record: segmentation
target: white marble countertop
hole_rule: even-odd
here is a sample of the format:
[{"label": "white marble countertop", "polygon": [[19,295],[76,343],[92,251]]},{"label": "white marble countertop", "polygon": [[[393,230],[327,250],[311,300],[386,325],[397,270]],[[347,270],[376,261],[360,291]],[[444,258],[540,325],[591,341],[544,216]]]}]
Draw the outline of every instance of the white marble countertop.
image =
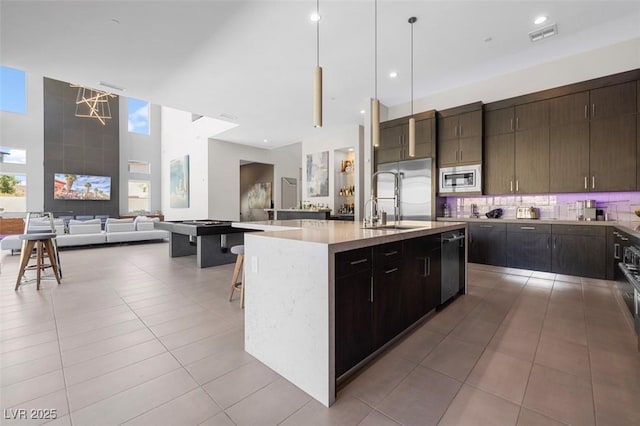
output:
[{"label": "white marble countertop", "polygon": [[[349,250],[356,248],[380,244],[439,233],[466,227],[466,222],[400,221],[396,224],[404,229],[387,228],[365,229],[360,222],[353,222],[322,220],[299,219],[297,220],[279,220],[255,222],[234,222],[231,226],[266,231],[260,234],[251,234],[268,238],[274,238],[301,241],[311,243],[329,245],[334,252]],[[392,221],[389,226],[394,226]]]},{"label": "white marble countertop", "polygon": [[482,218],[465,218],[461,217],[453,218],[438,217],[436,220],[440,222],[483,222],[506,223],[516,223],[520,224],[525,223],[534,223],[558,225],[602,226],[613,226],[618,228],[622,231],[640,238],[640,221],[585,221],[569,220],[547,219],[526,219],[504,218],[496,219]]}]

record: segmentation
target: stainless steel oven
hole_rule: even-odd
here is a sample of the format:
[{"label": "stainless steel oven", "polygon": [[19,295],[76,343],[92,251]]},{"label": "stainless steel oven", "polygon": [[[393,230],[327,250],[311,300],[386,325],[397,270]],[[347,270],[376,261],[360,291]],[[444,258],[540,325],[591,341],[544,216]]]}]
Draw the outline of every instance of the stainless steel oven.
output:
[{"label": "stainless steel oven", "polygon": [[623,261],[619,263],[619,267],[623,274],[623,277],[617,281],[620,292],[633,317],[635,331],[638,337],[638,348],[640,351],[640,245],[631,245],[624,248],[623,257]]},{"label": "stainless steel oven", "polygon": [[441,168],[439,170],[439,193],[442,194],[469,193],[481,193],[481,165],[477,164],[478,165],[472,165]]}]

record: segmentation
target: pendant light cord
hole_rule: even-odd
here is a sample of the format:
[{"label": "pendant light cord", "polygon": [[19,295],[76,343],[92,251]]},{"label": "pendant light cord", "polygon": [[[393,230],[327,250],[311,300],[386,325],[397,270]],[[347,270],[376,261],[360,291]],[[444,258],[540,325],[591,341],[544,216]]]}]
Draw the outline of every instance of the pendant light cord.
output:
[{"label": "pendant light cord", "polygon": [[316,3],[316,14],[318,18],[317,23],[316,21],[317,33],[317,47],[316,51],[317,55],[317,66],[319,66],[319,40],[320,34],[319,25],[320,21],[319,6],[319,0],[317,0]]},{"label": "pendant light cord", "polygon": [[378,81],[378,60],[377,56],[378,50],[377,44],[378,45],[377,31],[378,21],[378,13],[377,0],[375,0],[374,3],[374,84],[375,82],[374,89],[374,95],[375,99],[378,99],[377,85]]},{"label": "pendant light cord", "polygon": [[411,114],[413,117],[414,111],[414,102],[413,98],[414,88],[414,50],[413,45],[414,39],[413,22],[411,22]]}]

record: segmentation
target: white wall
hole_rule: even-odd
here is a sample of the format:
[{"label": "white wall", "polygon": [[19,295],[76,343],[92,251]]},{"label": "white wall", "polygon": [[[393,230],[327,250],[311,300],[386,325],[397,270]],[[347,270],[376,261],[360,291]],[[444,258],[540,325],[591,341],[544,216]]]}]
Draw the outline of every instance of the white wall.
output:
[{"label": "white wall", "polygon": [[[640,68],[640,37],[631,40],[606,47],[586,52],[483,81],[414,100],[414,111],[425,111],[433,109],[445,109],[478,101],[486,103],[522,95],[630,70]],[[410,102],[389,107],[389,119],[410,115]]]},{"label": "white wall", "polygon": [[[364,129],[358,125],[338,128],[322,128],[317,130],[316,134],[303,140],[302,145],[302,200],[314,204],[326,204],[332,209],[332,213],[336,213],[339,206],[334,206],[335,195],[336,168],[336,162],[334,150],[348,148],[354,148],[355,151],[354,155],[356,160],[356,199],[354,203],[356,208],[356,219],[359,218],[359,208],[362,203],[363,189],[362,178],[364,165],[359,163],[364,160],[363,149]],[[306,159],[307,154],[321,153],[319,152],[329,151],[329,193],[327,197],[309,197],[307,192]]]},{"label": "white wall", "polygon": [[[192,113],[162,106],[161,113],[161,187],[162,211],[166,220],[195,220],[208,218],[208,190],[207,167],[208,149],[206,136],[199,134],[192,122]],[[171,208],[169,191],[170,183],[170,161],[181,157],[189,155],[189,208]]]},{"label": "white wall", "polygon": [[[119,204],[120,214],[128,213],[128,180],[141,180],[150,181],[150,211],[154,213],[162,209],[161,196],[161,106],[150,104],[149,118],[150,134],[146,135],[128,132],[128,103],[126,97],[120,97],[119,110],[120,130],[119,134],[120,140],[120,197]],[[150,175],[143,174],[129,173],[127,163],[131,160],[149,162],[152,170]]]},{"label": "white wall", "polygon": [[4,173],[27,174],[27,211],[42,211],[44,207],[44,127],[43,76],[26,72],[26,82],[27,110],[26,115],[0,111],[0,146],[23,149],[27,151],[27,165],[10,164],[4,163],[0,164],[0,172]]},{"label": "white wall", "polygon": [[299,143],[271,150],[261,149],[249,146],[230,143],[214,139],[209,139],[208,162],[208,179],[209,185],[208,196],[208,218],[214,219],[240,221],[240,160],[274,165],[274,177],[273,198],[275,207],[280,208],[281,199],[280,194],[282,177],[297,177],[299,172],[301,153],[301,144]]}]

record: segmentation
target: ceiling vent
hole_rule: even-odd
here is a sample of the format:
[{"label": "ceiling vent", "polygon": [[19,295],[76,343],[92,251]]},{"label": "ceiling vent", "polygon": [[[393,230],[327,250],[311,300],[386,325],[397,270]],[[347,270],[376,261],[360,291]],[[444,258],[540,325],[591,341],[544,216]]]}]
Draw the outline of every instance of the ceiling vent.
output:
[{"label": "ceiling vent", "polygon": [[557,29],[557,24],[552,24],[539,29],[529,32],[529,37],[532,42],[536,42],[557,35],[558,30]]}]

